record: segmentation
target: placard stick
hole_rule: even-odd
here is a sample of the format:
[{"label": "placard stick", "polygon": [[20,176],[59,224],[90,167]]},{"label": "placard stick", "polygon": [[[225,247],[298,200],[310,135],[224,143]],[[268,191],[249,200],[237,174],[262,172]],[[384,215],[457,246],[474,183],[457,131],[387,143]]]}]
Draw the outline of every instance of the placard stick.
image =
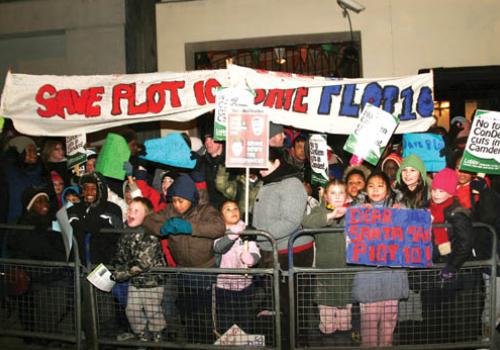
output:
[{"label": "placard stick", "polygon": [[249,183],[250,169],[251,168],[247,167],[245,169],[245,225],[248,226],[249,224],[248,211],[249,213]]}]

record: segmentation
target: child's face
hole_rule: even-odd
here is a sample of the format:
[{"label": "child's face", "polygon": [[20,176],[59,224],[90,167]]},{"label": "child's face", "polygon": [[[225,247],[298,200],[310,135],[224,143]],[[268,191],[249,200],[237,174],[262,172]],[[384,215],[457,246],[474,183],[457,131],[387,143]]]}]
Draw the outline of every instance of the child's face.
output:
[{"label": "child's face", "polygon": [[378,202],[383,200],[387,197],[388,191],[385,181],[380,177],[376,176],[370,179],[367,184],[366,189],[367,194],[369,199],[373,202]]},{"label": "child's face", "polygon": [[174,208],[177,213],[182,215],[188,211],[192,204],[192,202],[184,198],[177,196],[173,196],[172,199],[172,204]]},{"label": "child's face", "polygon": [[386,173],[388,177],[392,180],[394,180],[396,177],[397,172],[399,168],[398,164],[394,161],[391,158],[384,163],[383,172]]},{"label": "child's face", "polygon": [[305,160],[306,156],[305,155],[305,141],[297,141],[293,147],[295,156],[295,157],[300,160]]},{"label": "child's face", "polygon": [[418,183],[420,176],[420,172],[416,169],[412,167],[405,167],[401,172],[402,181],[410,188],[410,190],[414,189],[418,184]]},{"label": "child's face", "polygon": [[58,195],[62,193],[64,189],[64,182],[59,180],[54,180],[56,181],[53,181],[54,192]]},{"label": "child's face", "polygon": [[335,185],[331,185],[325,190],[324,197],[326,203],[331,204],[334,208],[341,207],[343,206],[346,201],[347,197],[347,194],[345,186]]},{"label": "child's face", "polygon": [[363,177],[358,174],[352,174],[347,180],[347,193],[353,198],[357,196],[360,190],[361,191],[365,186],[365,182],[363,178]]},{"label": "child's face", "polygon": [[97,185],[94,183],[85,183],[82,188],[82,194],[83,198],[86,203],[90,204],[96,201],[97,197]]},{"label": "child's face", "polygon": [[455,167],[458,179],[458,184],[460,185],[464,185],[472,181],[473,175],[472,173],[461,171],[459,169],[461,159],[459,160],[458,160]]},{"label": "child's face", "polygon": [[32,205],[31,210],[32,211],[41,216],[44,216],[48,214],[50,208],[50,204],[48,198],[45,196],[39,196]]},{"label": "child's face", "polygon": [[226,202],[223,206],[221,210],[224,221],[227,225],[233,225],[239,222],[240,218],[240,212],[238,206],[234,203],[230,202]]},{"label": "child's face", "polygon": [[141,203],[137,202],[131,202],[128,208],[127,215],[127,225],[131,228],[137,227],[141,225],[143,223],[144,219],[147,215],[147,211],[145,206]]},{"label": "child's face", "polygon": [[436,189],[435,188],[431,189],[431,197],[433,202],[437,204],[441,204],[453,196],[452,195],[440,189]]},{"label": "child's face", "polygon": [[86,171],[89,172],[93,172],[95,169],[96,158],[92,158],[88,160],[87,159],[86,167]]},{"label": "child's face", "polygon": [[53,161],[58,162],[63,160],[65,156],[64,148],[63,145],[58,143],[51,152],[50,155],[50,159]]},{"label": "child's face", "polygon": [[67,194],[65,198],[66,201],[75,204],[80,202],[80,198],[76,195],[71,193],[69,194]]}]

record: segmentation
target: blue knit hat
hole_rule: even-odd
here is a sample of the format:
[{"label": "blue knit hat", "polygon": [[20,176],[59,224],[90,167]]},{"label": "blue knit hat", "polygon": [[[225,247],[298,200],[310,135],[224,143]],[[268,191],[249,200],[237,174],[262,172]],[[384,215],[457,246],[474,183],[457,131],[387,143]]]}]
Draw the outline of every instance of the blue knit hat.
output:
[{"label": "blue knit hat", "polygon": [[190,201],[195,205],[197,204],[199,199],[199,195],[198,191],[194,182],[189,175],[185,174],[180,174],[175,180],[171,187],[169,188],[168,193],[169,196],[177,196],[186,199]]}]

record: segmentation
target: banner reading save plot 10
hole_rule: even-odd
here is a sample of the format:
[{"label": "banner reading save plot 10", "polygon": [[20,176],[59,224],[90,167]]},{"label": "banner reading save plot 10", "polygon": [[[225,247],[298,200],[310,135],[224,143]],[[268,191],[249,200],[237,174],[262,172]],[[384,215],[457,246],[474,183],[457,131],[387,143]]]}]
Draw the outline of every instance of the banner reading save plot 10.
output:
[{"label": "banner reading save plot 10", "polygon": [[500,174],[500,112],[481,110],[477,110],[473,120],[462,160],[459,168],[466,171],[491,174]]}]

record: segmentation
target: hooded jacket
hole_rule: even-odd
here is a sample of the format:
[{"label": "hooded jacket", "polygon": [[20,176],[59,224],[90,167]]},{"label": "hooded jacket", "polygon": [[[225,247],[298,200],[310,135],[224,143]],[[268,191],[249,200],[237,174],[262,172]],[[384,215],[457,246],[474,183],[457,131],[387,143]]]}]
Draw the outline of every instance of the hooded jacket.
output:
[{"label": "hooded jacket", "polygon": [[143,225],[147,233],[160,236],[160,229],[165,222],[170,218],[177,217],[187,221],[191,224],[192,232],[190,235],[183,234],[175,235],[169,235],[169,248],[177,265],[181,267],[198,267],[202,268],[215,266],[215,258],[213,248],[214,240],[224,235],[225,231],[225,225],[219,212],[208,204],[199,204],[199,196],[193,181],[188,179],[188,175],[181,175],[174,182],[168,192],[173,196],[178,196],[191,200],[192,204],[188,211],[183,214],[179,214],[175,209],[173,205],[169,205],[164,209],[156,213],[151,214],[145,218]]},{"label": "hooded jacket", "polygon": [[[428,207],[430,196],[430,179],[427,175],[427,171],[424,163],[421,158],[414,154],[411,154],[404,158],[398,170],[396,175],[395,188],[401,192],[403,196],[401,201],[405,207],[412,209],[418,209]],[[420,200],[417,200],[417,193],[409,190],[407,186],[403,183],[401,174],[403,170],[408,167],[416,168],[420,174],[421,179],[423,183],[423,187]]]},{"label": "hooded jacket", "polygon": [[[102,262],[107,263],[111,262],[116,250],[118,235],[110,233],[101,233],[100,230],[104,228],[110,228],[121,229],[123,226],[121,218],[122,216],[121,210],[116,204],[112,203],[107,200],[107,188],[100,176],[96,173],[85,174],[80,180],[81,189],[85,183],[95,183],[97,186],[96,200],[92,203],[88,204],[83,200],[68,209],[68,219],[73,228],[79,247],[80,259],[83,261],[98,263]],[[86,241],[85,236],[90,233],[90,247],[86,247]]]}]

